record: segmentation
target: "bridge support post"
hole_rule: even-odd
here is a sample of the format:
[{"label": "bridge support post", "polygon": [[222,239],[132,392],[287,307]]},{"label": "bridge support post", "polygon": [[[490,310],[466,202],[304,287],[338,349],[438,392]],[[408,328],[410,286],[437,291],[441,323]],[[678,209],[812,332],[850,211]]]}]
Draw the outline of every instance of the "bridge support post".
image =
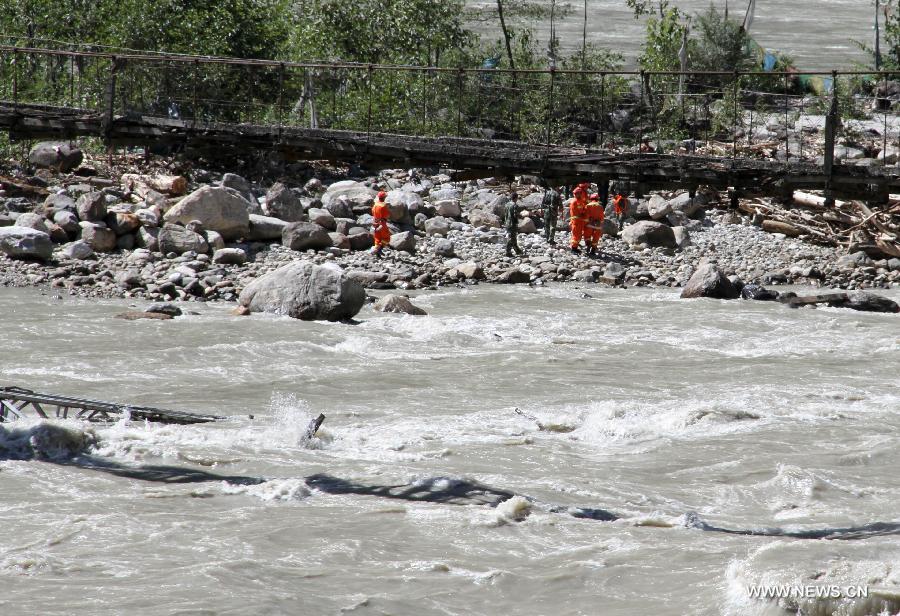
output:
[{"label": "bridge support post", "polygon": [[121,67],[124,66],[124,61],[115,56],[111,57],[111,65],[110,72],[104,97],[104,112],[101,127],[101,132],[110,152],[111,150],[110,141],[112,130],[114,115],[117,74]]},{"label": "bridge support post", "polygon": [[833,191],[833,178],[835,159],[834,155],[836,136],[839,119],[839,107],[837,93],[837,74],[835,70],[832,74],[832,99],[831,106],[825,120],[824,170],[826,178],[825,195],[825,207],[834,207],[835,203]]}]

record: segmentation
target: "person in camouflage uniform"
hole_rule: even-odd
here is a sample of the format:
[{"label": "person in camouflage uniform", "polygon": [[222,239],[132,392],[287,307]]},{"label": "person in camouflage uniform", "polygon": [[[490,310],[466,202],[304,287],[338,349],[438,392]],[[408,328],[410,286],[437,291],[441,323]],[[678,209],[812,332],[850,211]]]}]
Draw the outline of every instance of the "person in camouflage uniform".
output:
[{"label": "person in camouflage uniform", "polygon": [[559,212],[562,206],[562,198],[560,192],[551,186],[545,193],[542,202],[544,221],[544,236],[549,244],[555,245],[555,236],[556,228]]},{"label": "person in camouflage uniform", "polygon": [[522,250],[519,246],[517,240],[518,232],[519,216],[518,195],[515,191],[510,194],[510,200],[505,209],[505,222],[507,234],[506,255],[511,257],[514,250],[519,255],[523,254]]}]

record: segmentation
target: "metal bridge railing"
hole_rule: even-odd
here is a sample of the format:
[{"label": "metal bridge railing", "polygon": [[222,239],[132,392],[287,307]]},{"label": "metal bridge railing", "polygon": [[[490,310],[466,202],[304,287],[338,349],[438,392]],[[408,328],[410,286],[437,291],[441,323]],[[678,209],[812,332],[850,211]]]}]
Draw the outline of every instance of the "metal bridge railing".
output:
[{"label": "metal bridge railing", "polygon": [[859,71],[795,73],[785,72],[675,72],[471,69],[463,68],[284,62],[195,56],[54,50],[0,46],[0,100],[16,105],[37,104],[81,109],[114,117],[134,114],[183,120],[199,128],[208,123],[248,123],[282,128],[303,127],[437,137],[451,136],[518,141],[536,146],[553,144],[615,150],[629,148],[648,155],[654,152],[709,155],[721,158],[772,157],[788,162],[817,162],[823,155],[826,114],[837,104],[835,157],[877,156],[892,165],[900,148],[899,88],[892,82],[900,73]]}]

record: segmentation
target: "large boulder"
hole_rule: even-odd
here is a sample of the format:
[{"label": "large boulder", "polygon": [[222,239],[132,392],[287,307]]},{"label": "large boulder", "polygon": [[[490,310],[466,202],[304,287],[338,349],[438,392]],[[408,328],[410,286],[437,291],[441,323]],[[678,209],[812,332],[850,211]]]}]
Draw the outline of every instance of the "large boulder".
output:
[{"label": "large boulder", "polygon": [[395,250],[402,251],[409,253],[415,253],[416,245],[416,237],[414,232],[408,231],[396,233],[391,236],[390,243],[390,247]]},{"label": "large boulder", "polygon": [[84,221],[80,223],[81,231],[81,240],[87,243],[96,252],[110,252],[116,249],[117,235],[103,224],[93,223]]},{"label": "large boulder", "polygon": [[28,159],[30,164],[39,167],[55,169],[65,173],[77,168],[83,162],[83,154],[79,148],[67,142],[40,142],[31,149]]},{"label": "large boulder", "polygon": [[284,230],[290,223],[286,222],[282,219],[275,217],[250,214],[249,219],[249,227],[246,239],[252,241],[265,241],[278,240],[282,238]]},{"label": "large boulder", "polygon": [[247,260],[247,254],[242,248],[222,248],[215,251],[212,258],[213,263],[220,264],[230,264],[239,265],[244,264]]},{"label": "large boulder", "polygon": [[689,193],[685,192],[678,195],[669,201],[668,204],[673,212],[679,212],[688,217],[692,217],[701,209],[706,205],[707,201],[706,197],[702,193],[698,194],[692,199]]},{"label": "large boulder", "polygon": [[861,311],[874,312],[895,313],[900,312],[900,305],[888,298],[867,292],[861,291],[854,291],[847,294],[848,298],[843,307]]},{"label": "large boulder", "polygon": [[50,233],[44,217],[34,213],[27,212],[21,214],[16,218],[14,226],[25,227],[31,228],[46,233]]},{"label": "large boulder", "polygon": [[451,218],[459,218],[461,215],[460,203],[458,199],[443,199],[434,203],[436,214],[440,216]]},{"label": "large boulder", "polygon": [[208,249],[208,244],[205,238],[197,233],[179,225],[171,224],[165,224],[160,230],[157,238],[159,251],[165,254],[172,252],[179,255],[191,251],[201,254],[207,253]]},{"label": "large boulder", "polygon": [[88,243],[82,240],[69,243],[62,247],[62,255],[69,259],[82,260],[92,258],[94,255],[94,251]]},{"label": "large boulder", "polygon": [[77,235],[80,229],[77,216],[73,212],[65,210],[61,210],[54,213],[53,218],[53,222],[61,227],[69,236],[74,237]]},{"label": "large boulder", "polygon": [[239,303],[254,312],[268,312],[305,320],[322,320],[337,321],[351,318],[359,312],[365,301],[365,291],[360,283],[347,277],[340,270],[318,266],[305,260],[288,264],[255,280],[246,286],[240,295]]},{"label": "large boulder", "polygon": [[56,212],[65,211],[75,213],[77,209],[76,201],[66,194],[61,192],[48,195],[43,204],[44,209],[48,217],[53,216]]},{"label": "large boulder", "polygon": [[685,286],[681,294],[681,298],[694,298],[705,297],[721,299],[736,299],[740,294],[731,281],[713,264],[704,264],[699,267]]},{"label": "large boulder", "polygon": [[266,216],[277,218],[287,222],[299,222],[305,220],[305,213],[302,205],[297,195],[289,188],[281,183],[276,183],[269,190],[266,195],[266,200],[262,209]]},{"label": "large boulder", "polygon": [[633,245],[643,245],[653,247],[657,247],[676,248],[677,244],[676,239],[671,227],[664,224],[652,221],[640,221],[627,227],[620,232],[620,237],[629,244]]},{"label": "large boulder", "polygon": [[355,228],[348,233],[348,239],[351,250],[358,251],[371,249],[374,245],[374,235],[367,230],[360,230],[359,228]]},{"label": "large boulder", "polygon": [[81,221],[94,222],[99,222],[103,221],[107,213],[106,200],[105,195],[100,192],[94,191],[83,194],[78,198],[76,206],[78,215]]},{"label": "large boulder", "polygon": [[11,258],[34,259],[45,261],[50,260],[53,250],[53,245],[49,234],[29,227],[11,226],[0,228],[0,251]]},{"label": "large boulder", "polygon": [[218,232],[227,240],[239,238],[248,232],[250,203],[236,191],[224,187],[212,186],[204,186],[193,192],[181,200],[164,215],[164,220],[169,223],[187,224],[192,221],[197,220],[201,222],[204,229],[210,229]]},{"label": "large boulder", "polygon": [[651,218],[655,220],[659,220],[663,219],[673,211],[670,203],[662,197],[658,195],[654,195],[649,199],[648,206],[648,213]]},{"label": "large boulder", "polygon": [[332,241],[326,229],[312,222],[297,222],[287,225],[284,229],[282,235],[282,244],[292,250],[301,251],[310,249],[317,250],[328,248],[332,246]]},{"label": "large boulder", "polygon": [[436,217],[425,221],[425,231],[427,236],[434,236],[436,235],[444,237],[450,232],[450,221],[443,217]]},{"label": "large boulder", "polygon": [[253,194],[251,185],[246,179],[239,175],[232,173],[225,173],[222,178],[221,182],[221,186],[236,191],[248,202],[250,209],[250,213],[261,213],[256,199]]},{"label": "large boulder", "polygon": [[327,230],[332,231],[336,230],[336,223],[335,218],[331,213],[324,209],[320,208],[310,208],[308,212],[309,221],[318,225]]},{"label": "large boulder", "polygon": [[[335,183],[330,185],[321,198],[322,203],[325,208],[334,213],[331,206],[344,198],[351,208],[360,208],[371,207],[377,194],[374,190],[359,182],[350,180]],[[337,214],[334,216],[343,217]]]},{"label": "large boulder", "polygon": [[423,315],[427,315],[426,311],[416,306],[405,296],[393,294],[388,294],[376,302],[373,307],[377,311],[389,313],[400,313],[419,316]]},{"label": "large boulder", "polygon": [[480,210],[471,210],[468,216],[470,224],[475,227],[487,227],[500,228],[502,225],[501,218],[497,215],[493,213]]}]

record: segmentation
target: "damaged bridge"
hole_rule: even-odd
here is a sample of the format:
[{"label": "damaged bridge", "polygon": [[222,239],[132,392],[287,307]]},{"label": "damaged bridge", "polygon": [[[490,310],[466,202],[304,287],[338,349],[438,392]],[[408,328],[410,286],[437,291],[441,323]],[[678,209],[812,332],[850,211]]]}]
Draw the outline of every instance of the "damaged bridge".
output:
[{"label": "damaged bridge", "polygon": [[[886,202],[891,193],[900,193],[900,173],[895,165],[842,164],[837,143],[843,124],[837,97],[823,92],[818,102],[824,117],[824,143],[809,146],[810,125],[804,118],[804,104],[810,105],[809,96],[788,95],[789,74],[766,74],[776,92],[784,80],[784,97],[758,92],[758,73],[618,73],[575,71],[500,71],[496,69],[449,69],[341,64],[306,64],[185,56],[135,55],[1,47],[4,84],[0,90],[0,128],[14,140],[98,138],[110,147],[137,146],[150,150],[181,149],[208,156],[255,151],[274,153],[283,158],[341,161],[376,167],[439,166],[455,170],[456,179],[531,174],[562,184],[584,179],[629,181],[639,192],[660,188],[709,186],[743,196],[790,196],[794,190],[825,190],[827,196]],[[727,110],[734,124],[725,131],[732,141],[715,141],[712,109],[731,86],[720,85],[723,74],[735,79],[734,93],[751,111]],[[680,140],[664,140],[662,109],[667,99],[681,105]],[[887,155],[889,126],[898,127],[893,111],[884,110],[881,144]],[[782,123],[779,135],[765,133],[775,117]],[[624,127],[609,119],[625,114],[630,118]],[[756,77],[756,89],[741,86]],[[577,104],[571,103],[573,92],[582,94]]]}]

